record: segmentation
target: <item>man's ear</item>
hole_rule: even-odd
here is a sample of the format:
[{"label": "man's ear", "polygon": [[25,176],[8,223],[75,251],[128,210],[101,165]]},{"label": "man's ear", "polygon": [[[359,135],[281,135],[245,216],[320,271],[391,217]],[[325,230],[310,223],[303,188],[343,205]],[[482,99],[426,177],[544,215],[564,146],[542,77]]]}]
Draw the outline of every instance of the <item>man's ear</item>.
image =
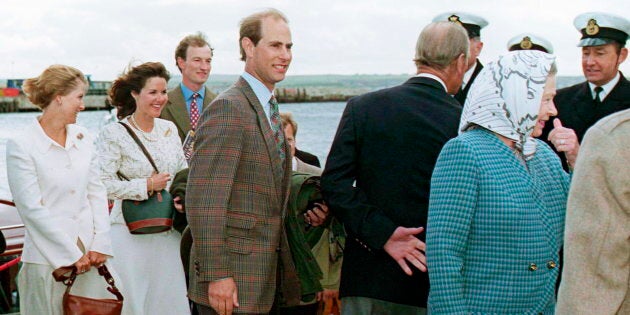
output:
[{"label": "man's ear", "polygon": [[618,60],[618,66],[625,61],[628,55],[628,48],[624,47],[625,48],[621,48],[620,53]]},{"label": "man's ear", "polygon": [[462,53],[457,59],[457,68],[458,72],[460,72],[464,73],[467,71],[468,63],[468,59],[464,53]]},{"label": "man's ear", "polygon": [[185,61],[182,57],[177,57],[177,58],[176,62],[179,70],[181,71],[183,68]]},{"label": "man's ear", "polygon": [[246,57],[250,57],[253,56],[254,50],[255,45],[251,39],[247,37],[243,37],[241,40],[241,45],[246,55]]}]

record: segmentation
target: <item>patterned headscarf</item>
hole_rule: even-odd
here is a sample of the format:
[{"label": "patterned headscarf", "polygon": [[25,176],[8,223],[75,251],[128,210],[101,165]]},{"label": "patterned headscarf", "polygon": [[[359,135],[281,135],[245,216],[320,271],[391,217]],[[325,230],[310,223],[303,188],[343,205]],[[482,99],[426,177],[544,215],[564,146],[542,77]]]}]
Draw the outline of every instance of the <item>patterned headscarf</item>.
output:
[{"label": "patterned headscarf", "polygon": [[520,151],[526,160],[530,159],[536,151],[536,143],[531,136],[537,120],[544,88],[551,66],[555,59],[553,55],[538,51],[528,50],[510,52],[485,66],[473,83],[467,97],[460,123],[460,133],[464,132],[474,125],[480,126],[515,141],[516,149]]}]

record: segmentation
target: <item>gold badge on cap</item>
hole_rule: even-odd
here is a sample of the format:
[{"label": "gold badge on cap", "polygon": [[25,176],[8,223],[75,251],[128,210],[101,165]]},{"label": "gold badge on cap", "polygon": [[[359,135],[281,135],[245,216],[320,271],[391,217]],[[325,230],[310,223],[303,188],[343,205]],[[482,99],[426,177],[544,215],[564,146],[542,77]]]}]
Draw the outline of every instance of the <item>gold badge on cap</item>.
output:
[{"label": "gold badge on cap", "polygon": [[520,47],[523,49],[528,50],[532,48],[533,44],[529,36],[525,36],[521,41],[520,43]]},{"label": "gold badge on cap", "polygon": [[596,20],[594,19],[590,19],[587,24],[585,31],[587,35],[595,35],[599,33],[599,27]]},{"label": "gold badge on cap", "polygon": [[448,21],[451,22],[457,23],[461,25],[463,24],[461,22],[459,16],[455,15],[450,15],[452,16],[448,17]]}]

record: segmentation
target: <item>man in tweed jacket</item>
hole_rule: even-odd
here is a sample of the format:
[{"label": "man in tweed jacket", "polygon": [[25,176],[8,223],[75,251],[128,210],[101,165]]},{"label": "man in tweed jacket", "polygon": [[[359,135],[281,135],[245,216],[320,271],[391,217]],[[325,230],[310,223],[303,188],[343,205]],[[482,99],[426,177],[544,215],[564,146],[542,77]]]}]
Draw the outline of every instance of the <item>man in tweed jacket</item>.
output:
[{"label": "man in tweed jacket", "polygon": [[[250,16],[241,21],[240,38],[241,54],[245,64],[245,72],[234,85],[220,95],[204,110],[196,136],[196,147],[192,158],[186,198],[188,222],[193,236],[189,296],[197,305],[200,314],[267,314],[274,303],[290,304],[296,303],[300,293],[298,281],[288,248],[283,220],[285,215],[291,174],[291,156],[286,143],[282,142],[283,158],[274,137],[270,120],[270,102],[275,84],[283,79],[291,61],[291,34],[285,17],[277,10],[270,9]],[[276,292],[278,277],[283,285],[281,297]],[[282,276],[277,275],[277,270],[282,270]]]}]

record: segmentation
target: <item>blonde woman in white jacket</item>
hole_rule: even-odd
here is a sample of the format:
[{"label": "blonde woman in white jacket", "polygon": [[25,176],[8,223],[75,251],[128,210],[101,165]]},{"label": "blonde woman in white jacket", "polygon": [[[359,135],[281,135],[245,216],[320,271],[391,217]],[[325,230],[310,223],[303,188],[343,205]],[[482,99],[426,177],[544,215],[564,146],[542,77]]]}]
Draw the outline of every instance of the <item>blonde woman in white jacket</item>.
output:
[{"label": "blonde woman in white jacket", "polygon": [[102,265],[112,253],[109,231],[109,222],[105,187],[100,181],[98,161],[92,139],[84,128],[75,125],[77,114],[84,109],[83,97],[87,90],[87,82],[82,73],[74,68],[61,65],[52,65],[38,77],[25,80],[23,89],[31,102],[42,109],[43,113],[31,122],[25,130],[8,140],[6,150],[9,186],[17,208],[26,228],[26,235],[22,258],[23,263],[18,279],[21,314],[62,314],[62,299],[65,287],[62,283],[55,282],[51,274],[54,269],[64,266],[74,265],[80,275],[71,293],[99,298],[110,297],[105,289],[106,285],[103,279],[98,276],[96,268],[90,267]]}]

